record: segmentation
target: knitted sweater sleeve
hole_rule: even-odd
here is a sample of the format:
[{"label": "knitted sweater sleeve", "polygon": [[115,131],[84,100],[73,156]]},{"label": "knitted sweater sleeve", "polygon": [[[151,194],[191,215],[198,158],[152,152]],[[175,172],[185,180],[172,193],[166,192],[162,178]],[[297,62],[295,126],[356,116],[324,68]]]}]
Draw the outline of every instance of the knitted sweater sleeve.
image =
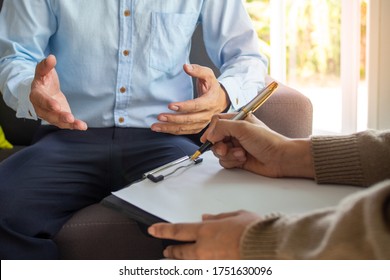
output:
[{"label": "knitted sweater sleeve", "polygon": [[365,189],[346,198],[336,207],[318,210],[305,214],[293,216],[278,216],[272,215],[248,227],[242,237],[240,245],[242,259],[390,259],[390,179],[376,185],[371,188]]},{"label": "knitted sweater sleeve", "polygon": [[312,149],[316,175],[315,180],[320,183],[352,184],[362,186],[369,186],[380,181],[384,181],[371,188],[363,190],[344,199],[338,206],[298,215],[280,216],[272,215],[266,216],[260,221],[249,226],[243,235],[240,243],[241,255],[244,259],[384,259],[390,259],[390,180],[385,180],[390,177],[390,131],[379,132],[375,131],[367,131],[345,136],[320,136],[312,137]]},{"label": "knitted sweater sleeve", "polygon": [[328,183],[345,184],[363,186],[367,187],[385,179],[390,178],[390,131],[376,131],[371,130],[345,136],[316,136],[311,138],[314,165],[316,177],[315,178],[318,183]]}]

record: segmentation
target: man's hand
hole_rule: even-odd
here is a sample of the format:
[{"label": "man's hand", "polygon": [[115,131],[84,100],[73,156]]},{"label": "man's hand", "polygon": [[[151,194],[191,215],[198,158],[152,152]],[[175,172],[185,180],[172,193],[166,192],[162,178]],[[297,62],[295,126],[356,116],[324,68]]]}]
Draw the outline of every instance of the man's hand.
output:
[{"label": "man's hand", "polygon": [[203,222],[198,223],[176,224],[161,223],[152,225],[148,230],[149,234],[157,238],[177,240],[187,242],[193,242],[188,244],[168,246],[164,251],[165,258],[184,259],[240,259],[240,250],[239,246],[241,237],[247,227],[253,223],[261,219],[257,214],[244,211],[227,213],[216,215],[203,215]]},{"label": "man's hand", "polygon": [[64,94],[60,91],[60,85],[57,73],[55,69],[56,59],[54,55],[50,55],[38,64],[36,68],[34,80],[33,79],[30,96],[30,100],[33,105],[38,117],[57,127],[65,129],[86,130],[87,128],[87,124],[80,120],[75,119],[72,113],[69,105]]},{"label": "man's hand", "polygon": [[210,68],[192,64],[190,65],[186,64],[184,67],[184,71],[191,76],[197,78],[196,86],[198,94],[198,98],[181,102],[170,103],[167,107],[175,113],[163,113],[158,116],[159,122],[152,125],[151,129],[154,131],[175,134],[194,134],[198,133],[207,126],[214,114],[221,113],[229,106],[230,102],[227,94],[218,81]]}]

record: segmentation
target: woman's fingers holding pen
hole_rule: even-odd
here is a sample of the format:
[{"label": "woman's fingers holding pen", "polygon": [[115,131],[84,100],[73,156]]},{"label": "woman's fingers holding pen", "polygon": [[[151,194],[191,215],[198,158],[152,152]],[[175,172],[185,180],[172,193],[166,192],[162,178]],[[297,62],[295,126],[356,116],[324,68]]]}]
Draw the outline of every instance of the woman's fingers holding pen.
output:
[{"label": "woman's fingers holding pen", "polygon": [[224,137],[222,134],[220,137],[216,137],[216,135],[214,135],[214,137],[213,141],[211,141],[210,136],[209,138],[210,133],[215,134],[215,132],[214,131],[216,126],[219,126],[219,122],[222,120],[228,120],[234,117],[235,114],[233,113],[228,113],[224,114],[217,114],[213,116],[208,127],[201,137],[200,139],[204,144],[207,140],[212,142],[213,143],[215,143],[224,139]]},{"label": "woman's fingers holding pen", "polygon": [[[222,114],[217,114],[213,116],[210,123],[208,128],[201,137],[202,142],[210,141],[214,143],[221,141],[227,136],[232,136],[236,137],[240,132],[234,126],[231,131],[227,131],[223,129],[227,126],[231,127],[233,122],[235,126],[241,126],[243,120],[231,120],[237,113],[224,113]],[[245,122],[251,123],[259,126],[266,127],[266,125],[254,116],[249,113],[245,120]],[[223,124],[224,121],[232,122],[228,124]],[[223,125],[222,129],[217,129],[222,127]]]},{"label": "woman's fingers holding pen", "polygon": [[214,154],[219,160],[220,165],[227,169],[236,168],[244,168],[244,165],[247,160],[247,154],[245,150],[241,147],[233,147],[232,143],[224,142],[217,142],[212,148],[212,150]]},{"label": "woman's fingers holding pen", "polygon": [[209,128],[206,132],[203,139],[206,139],[214,144],[212,149],[214,153],[219,159],[222,166],[226,168],[241,168],[259,174],[278,178],[281,174],[280,169],[280,160],[283,149],[280,148],[288,139],[272,131],[254,116],[249,115],[245,121],[239,120],[230,120],[225,118],[231,118],[231,116],[218,115],[214,118]]}]

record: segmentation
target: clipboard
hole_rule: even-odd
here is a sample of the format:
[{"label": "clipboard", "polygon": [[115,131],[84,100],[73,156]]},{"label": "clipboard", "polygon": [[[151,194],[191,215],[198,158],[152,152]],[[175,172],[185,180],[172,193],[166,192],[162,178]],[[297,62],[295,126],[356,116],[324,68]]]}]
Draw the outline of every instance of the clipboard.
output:
[{"label": "clipboard", "polygon": [[[210,152],[205,152],[202,156],[204,161],[199,164],[194,164],[186,168],[181,168],[163,180],[156,183],[145,178],[113,193],[101,202],[106,205],[114,208],[134,219],[148,225],[162,221],[175,223],[180,222],[200,222],[203,213],[215,214],[240,210],[247,210],[263,215],[275,212],[288,214],[299,213],[336,205],[342,199],[352,193],[362,189],[358,187],[341,185],[318,185],[313,180],[305,179],[279,178],[268,178],[239,169],[225,169],[219,165],[218,159]],[[187,165],[186,161],[180,164]]]},{"label": "clipboard", "polygon": [[[148,183],[152,182],[157,184],[170,176],[174,175],[178,175],[188,169],[203,162],[203,158],[200,157],[192,161],[189,156],[185,156],[161,166],[145,173],[143,175],[141,180],[128,186],[125,188],[130,188],[133,184],[136,185],[140,182],[145,180],[147,184]],[[110,207],[122,212],[131,218],[135,220],[144,224],[149,225],[159,222],[169,222],[164,219],[147,212],[141,208],[134,205],[123,199],[113,194],[103,199],[102,204]]]}]

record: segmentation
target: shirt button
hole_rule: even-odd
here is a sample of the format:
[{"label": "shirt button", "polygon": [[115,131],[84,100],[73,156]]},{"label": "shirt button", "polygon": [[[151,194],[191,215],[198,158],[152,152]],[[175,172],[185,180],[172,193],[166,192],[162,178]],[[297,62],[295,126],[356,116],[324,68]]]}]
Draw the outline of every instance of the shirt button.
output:
[{"label": "shirt button", "polygon": [[124,123],[125,120],[124,117],[120,117],[119,119],[119,123]]},{"label": "shirt button", "polygon": [[124,50],[123,53],[124,56],[129,56],[129,52],[130,54],[129,50]]},{"label": "shirt button", "polygon": [[126,10],[125,9],[124,14],[125,17],[129,17],[131,14],[130,10]]},{"label": "shirt button", "polygon": [[125,87],[121,87],[120,90],[121,93],[125,93],[126,92],[126,88]]}]

